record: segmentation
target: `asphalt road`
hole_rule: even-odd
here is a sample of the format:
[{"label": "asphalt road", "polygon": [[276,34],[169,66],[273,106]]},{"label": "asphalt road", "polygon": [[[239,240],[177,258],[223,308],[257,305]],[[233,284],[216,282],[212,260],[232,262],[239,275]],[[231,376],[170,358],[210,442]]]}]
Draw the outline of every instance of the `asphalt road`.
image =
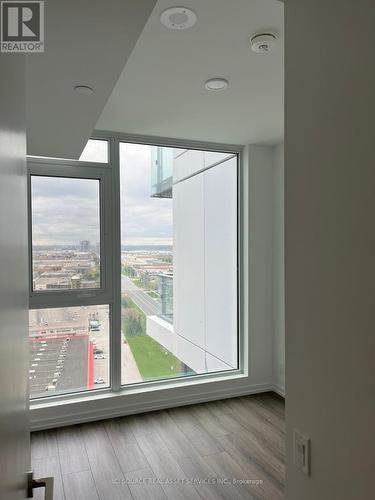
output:
[{"label": "asphalt road", "polygon": [[149,296],[143,291],[134,284],[129,278],[122,275],[122,292],[126,292],[130,297],[143,312],[147,315],[154,315],[158,314],[159,309],[156,301]]}]

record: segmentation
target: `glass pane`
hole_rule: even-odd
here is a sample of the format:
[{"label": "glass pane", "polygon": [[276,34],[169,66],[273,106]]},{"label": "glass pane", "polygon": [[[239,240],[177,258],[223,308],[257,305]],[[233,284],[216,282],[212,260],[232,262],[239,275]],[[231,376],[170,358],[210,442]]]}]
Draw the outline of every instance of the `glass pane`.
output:
[{"label": "glass pane", "polygon": [[230,154],[122,143],[120,148],[121,204],[122,306],[122,384],[205,373],[232,370],[238,368],[237,321],[237,156]]},{"label": "glass pane", "polygon": [[30,357],[29,380],[30,394],[31,398],[60,394],[105,387],[109,386],[109,305],[96,305],[94,306],[58,308],[31,310],[29,314],[29,345]]},{"label": "glass pane", "polygon": [[85,288],[100,288],[100,229],[99,180],[55,177],[31,176],[31,183],[33,283],[33,290],[38,291]]},{"label": "glass pane", "polygon": [[84,161],[104,163],[108,163],[108,141],[106,140],[89,139],[79,159],[80,161]]}]

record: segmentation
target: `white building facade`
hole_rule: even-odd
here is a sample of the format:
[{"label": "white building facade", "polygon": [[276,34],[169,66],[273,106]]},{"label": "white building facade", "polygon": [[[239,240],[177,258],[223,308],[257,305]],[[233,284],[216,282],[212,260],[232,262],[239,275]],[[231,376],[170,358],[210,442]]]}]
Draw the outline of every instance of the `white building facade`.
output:
[{"label": "white building facade", "polygon": [[159,174],[160,191],[154,186],[154,196],[167,196],[173,198],[173,321],[157,315],[147,316],[147,334],[171,352],[196,374],[238,369],[238,286],[237,271],[238,267],[237,220],[237,166],[238,158],[237,154],[172,148],[157,148],[164,150],[153,155],[157,167],[161,168],[163,163],[165,172],[172,173],[167,179]]}]

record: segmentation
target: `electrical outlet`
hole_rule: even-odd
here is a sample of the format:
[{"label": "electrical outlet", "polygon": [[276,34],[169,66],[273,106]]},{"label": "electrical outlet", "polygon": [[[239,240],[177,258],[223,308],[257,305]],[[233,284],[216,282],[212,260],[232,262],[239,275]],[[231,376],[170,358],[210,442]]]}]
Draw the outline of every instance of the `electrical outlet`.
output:
[{"label": "electrical outlet", "polygon": [[305,475],[310,475],[310,459],[311,461],[310,453],[310,438],[302,433],[300,430],[294,429],[293,437],[294,441],[294,463],[296,467],[302,471]]}]

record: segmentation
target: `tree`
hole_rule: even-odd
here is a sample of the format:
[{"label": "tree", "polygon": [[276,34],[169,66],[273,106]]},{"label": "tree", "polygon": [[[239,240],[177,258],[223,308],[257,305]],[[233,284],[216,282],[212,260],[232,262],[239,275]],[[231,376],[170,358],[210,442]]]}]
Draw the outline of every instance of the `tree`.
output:
[{"label": "tree", "polygon": [[141,313],[137,310],[133,308],[129,308],[124,311],[124,316],[125,336],[135,336],[144,334],[143,330],[142,319]]}]

